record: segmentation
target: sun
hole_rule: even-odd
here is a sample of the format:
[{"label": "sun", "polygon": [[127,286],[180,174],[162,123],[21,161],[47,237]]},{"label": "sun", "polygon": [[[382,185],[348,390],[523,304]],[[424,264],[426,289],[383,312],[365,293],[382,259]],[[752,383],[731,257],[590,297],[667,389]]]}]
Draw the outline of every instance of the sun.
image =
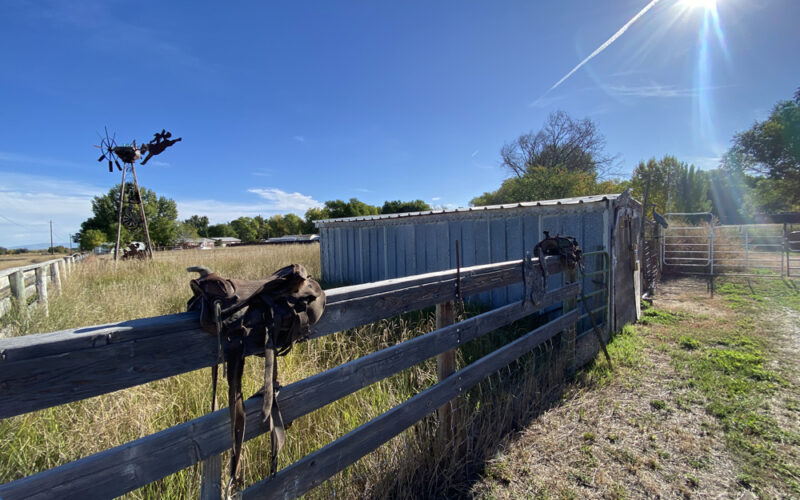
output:
[{"label": "sun", "polygon": [[717,0],[679,0],[681,5],[690,8],[702,8],[705,10],[715,10],[716,8]]}]

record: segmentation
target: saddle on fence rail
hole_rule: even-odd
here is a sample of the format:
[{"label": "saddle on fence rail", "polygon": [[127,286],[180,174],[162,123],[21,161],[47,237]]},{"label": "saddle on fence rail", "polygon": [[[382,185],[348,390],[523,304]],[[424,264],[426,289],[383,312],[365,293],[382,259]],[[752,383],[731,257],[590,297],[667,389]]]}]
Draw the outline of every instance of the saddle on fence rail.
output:
[{"label": "saddle on fence rail", "polygon": [[[199,310],[201,327],[218,337],[220,353],[227,362],[227,373],[233,442],[230,469],[231,481],[237,485],[245,426],[245,414],[241,383],[246,353],[256,348],[265,358],[263,393],[262,418],[270,431],[272,452],[271,473],[277,469],[277,456],[285,441],[285,427],[276,401],[280,386],[277,379],[277,367],[275,357],[287,354],[294,344],[308,339],[311,326],[319,320],[325,308],[325,294],[317,282],[310,277],[302,265],[295,264],[280,269],[264,280],[242,280],[222,278],[205,267],[190,267],[186,271],[199,273],[200,277],[189,282],[194,295],[187,304],[188,311]],[[217,365],[212,368],[213,390],[216,393]]]}]

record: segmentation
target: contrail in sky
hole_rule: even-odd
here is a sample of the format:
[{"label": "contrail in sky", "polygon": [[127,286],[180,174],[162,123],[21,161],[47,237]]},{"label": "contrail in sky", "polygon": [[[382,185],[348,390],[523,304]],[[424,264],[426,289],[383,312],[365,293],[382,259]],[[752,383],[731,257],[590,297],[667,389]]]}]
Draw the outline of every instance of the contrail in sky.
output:
[{"label": "contrail in sky", "polygon": [[645,7],[632,18],[621,28],[605,42],[551,87],[548,92],[556,88],[584,65],[603,51],[615,41],[634,23],[657,3],[661,0],[651,0]]}]

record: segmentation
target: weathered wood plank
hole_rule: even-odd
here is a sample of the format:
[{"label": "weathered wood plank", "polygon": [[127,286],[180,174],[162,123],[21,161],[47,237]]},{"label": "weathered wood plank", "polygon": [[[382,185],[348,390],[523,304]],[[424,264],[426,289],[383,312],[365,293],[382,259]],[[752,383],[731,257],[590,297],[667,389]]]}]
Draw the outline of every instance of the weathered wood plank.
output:
[{"label": "weathered wood plank", "polygon": [[16,272],[21,271],[23,272],[33,270],[38,267],[47,266],[53,263],[59,262],[62,259],[53,259],[47,261],[33,264],[0,270],[0,278],[13,274]]},{"label": "weathered wood plank", "polygon": [[242,498],[296,498],[313,488],[392,438],[449,400],[474,386],[484,378],[502,368],[553,336],[577,318],[577,310],[532,331],[461,370],[442,381],[352,431],[341,438],[310,454],[271,477],[254,484],[243,492]]},{"label": "weathered wood plank", "polygon": [[[157,433],[49,470],[0,486],[0,499],[26,498],[36,492],[42,492],[41,498],[87,495],[101,497],[117,496],[223,452],[230,447],[230,415],[226,408]],[[578,283],[546,295],[541,305],[511,304],[354,360],[282,388],[278,399],[285,421],[290,422],[341,398],[433,356],[474,339],[493,330],[579,293]],[[261,421],[261,398],[257,396],[245,401],[246,421],[246,441],[269,431]]]},{"label": "weathered wood plank", "polygon": [[54,290],[59,293],[61,289],[61,280],[59,270],[58,262],[56,261],[49,265],[51,277],[51,280],[54,286]]},{"label": "weathered wood plank", "polygon": [[[452,437],[454,406],[454,401],[450,401],[438,409],[439,417],[439,435],[442,440],[446,442]],[[456,371],[456,350],[452,349],[437,355],[437,380],[442,381]],[[441,329],[454,323],[455,319],[455,315],[452,301],[436,305],[436,328]]]},{"label": "weathered wood plank", "polygon": [[45,314],[48,315],[48,304],[47,281],[47,271],[46,267],[38,267],[35,271],[35,276],[36,284],[35,282],[37,297],[37,301],[44,310]]},{"label": "weathered wood plank", "polygon": [[18,303],[24,303],[25,299],[25,291],[26,287],[24,279],[24,275],[22,271],[17,271],[9,276],[9,280],[12,296],[16,299]]},{"label": "weathered wood plank", "polygon": [[[196,312],[177,314],[124,322],[0,340],[0,419],[6,417],[86,398],[213,365],[219,361],[216,339],[199,328]],[[359,298],[353,290],[344,289],[348,299],[338,300],[338,289],[328,291],[328,305],[324,317],[312,332],[315,337],[389,317],[408,311],[430,306],[453,298],[455,287],[455,270],[429,274],[427,284],[417,278],[392,284],[397,287],[412,286]],[[507,284],[511,280],[520,280],[521,274],[513,264],[500,266],[500,272],[488,266],[483,269],[465,270],[462,285],[465,294]],[[557,269],[561,266],[557,259],[547,262],[548,268]],[[372,288],[362,285],[360,293],[369,294]],[[378,282],[376,289],[385,290],[385,284]],[[257,352],[254,345],[250,352]]]}]

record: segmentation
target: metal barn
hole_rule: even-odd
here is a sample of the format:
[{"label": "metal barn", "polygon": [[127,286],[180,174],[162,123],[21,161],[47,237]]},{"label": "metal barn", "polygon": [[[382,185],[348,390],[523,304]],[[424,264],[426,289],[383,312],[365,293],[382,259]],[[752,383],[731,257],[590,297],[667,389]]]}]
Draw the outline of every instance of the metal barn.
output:
[{"label": "metal barn", "polygon": [[[469,208],[322,220],[314,222],[320,232],[322,277],[327,283],[356,284],[456,268],[456,241],[460,241],[460,267],[522,259],[543,237],[543,231],[576,237],[586,256],[586,270],[582,280],[585,293],[599,317],[599,311],[613,311],[612,317],[604,316],[614,331],[638,317],[638,265],[634,250],[641,218],[641,205],[624,193]],[[477,295],[477,300],[495,307],[521,300],[522,288],[520,284]],[[592,328],[585,317],[581,329]],[[548,287],[557,288],[561,284],[551,282]]]}]

